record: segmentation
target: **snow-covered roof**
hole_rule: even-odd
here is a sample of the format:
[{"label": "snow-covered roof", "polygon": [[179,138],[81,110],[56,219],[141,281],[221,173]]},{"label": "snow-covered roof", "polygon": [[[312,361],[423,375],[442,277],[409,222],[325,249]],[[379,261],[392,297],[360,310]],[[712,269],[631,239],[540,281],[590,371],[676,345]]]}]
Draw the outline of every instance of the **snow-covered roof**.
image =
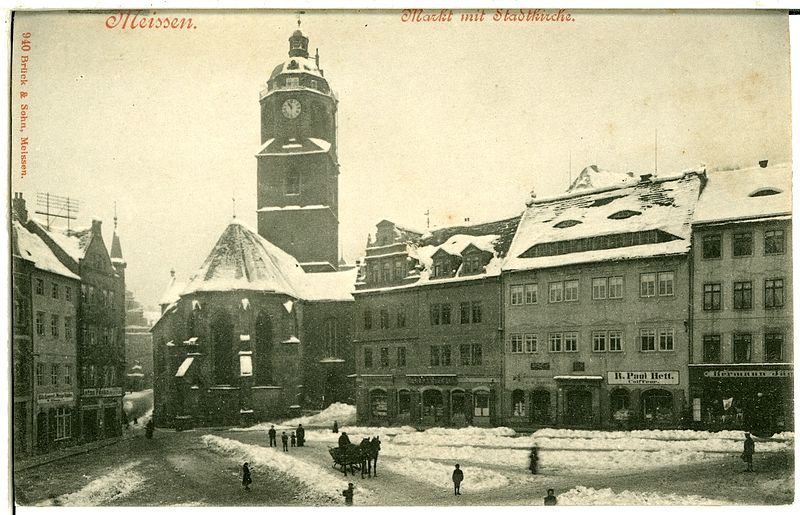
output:
[{"label": "snow-covered roof", "polygon": [[590,165],[583,169],[570,186],[567,191],[572,192],[611,187],[617,187],[631,183],[636,181],[632,172],[623,173],[621,172],[611,172],[607,170],[601,169],[595,165]]},{"label": "snow-covered roof", "polygon": [[305,281],[303,299],[310,301],[353,301],[352,292],[354,291],[356,279],[358,271],[356,267],[352,269],[334,272],[310,273],[305,273]]},{"label": "snow-covered roof", "polygon": [[691,242],[691,220],[701,188],[702,176],[692,171],[675,177],[641,180],[633,185],[564,195],[554,198],[531,201],[523,215],[502,270],[518,270],[549,267],[614,259],[626,259],[688,253]]},{"label": "snow-covered roof", "polygon": [[180,292],[186,287],[186,283],[178,280],[175,274],[173,273],[167,286],[158,303],[160,305],[169,305],[179,300]]},{"label": "snow-covered roof", "polygon": [[298,56],[294,56],[288,58],[285,62],[278,64],[273,70],[270,75],[270,80],[272,80],[281,74],[295,74],[304,73],[313,75],[323,79],[322,74],[316,64],[315,59]]},{"label": "snow-covered roof", "polygon": [[189,281],[181,296],[197,292],[210,292],[244,290],[268,293],[280,293],[303,299],[304,273],[296,259],[262,237],[255,231],[239,220],[234,219],[224,231],[198,272]]},{"label": "snow-covered roof", "polygon": [[790,162],[771,166],[708,172],[708,182],[701,195],[695,211],[694,223],[699,224],[738,220],[755,219],[791,215],[792,207],[792,167]]},{"label": "snow-covered roof", "polygon": [[22,224],[15,220],[13,222],[12,229],[16,235],[19,252],[21,257],[33,262],[36,268],[72,279],[81,279],[77,275],[71,272],[56,256],[42,239],[37,235],[27,230]]},{"label": "snow-covered roof", "polygon": [[303,154],[326,153],[331,149],[331,143],[322,139],[316,138],[303,138],[299,139],[293,138],[283,138],[279,140],[274,138],[269,138],[262,146],[256,155],[259,156],[273,156]]},{"label": "snow-covered roof", "polygon": [[257,209],[258,212],[281,211],[308,210],[315,210],[330,209],[330,206],[328,206],[317,204],[312,205],[306,205],[302,206],[298,205],[276,206],[270,206],[264,207]]},{"label": "snow-covered roof", "polygon": [[63,232],[55,230],[49,230],[43,225],[35,220],[30,220],[29,223],[33,224],[48,237],[70,257],[76,265],[85,257],[86,251],[90,245],[93,234],[91,228],[76,229]]}]

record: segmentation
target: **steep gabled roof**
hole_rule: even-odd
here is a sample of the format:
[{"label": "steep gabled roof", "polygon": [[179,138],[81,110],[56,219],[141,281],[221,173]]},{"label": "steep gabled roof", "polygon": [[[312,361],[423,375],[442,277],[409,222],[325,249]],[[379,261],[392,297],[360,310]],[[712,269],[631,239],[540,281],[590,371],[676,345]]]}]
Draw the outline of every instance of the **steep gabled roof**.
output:
[{"label": "steep gabled roof", "polygon": [[15,220],[12,224],[12,228],[15,238],[19,255],[23,258],[33,262],[36,268],[45,271],[73,279],[80,279],[77,275],[71,272],[56,256],[41,238],[37,235],[29,231],[19,222]]}]

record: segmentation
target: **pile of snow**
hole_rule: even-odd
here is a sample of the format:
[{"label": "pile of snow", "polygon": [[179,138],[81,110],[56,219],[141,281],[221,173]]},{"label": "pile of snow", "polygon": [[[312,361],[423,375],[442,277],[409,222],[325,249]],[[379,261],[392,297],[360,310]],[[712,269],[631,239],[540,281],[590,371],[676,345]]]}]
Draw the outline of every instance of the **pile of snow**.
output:
[{"label": "pile of snow", "polygon": [[[395,461],[393,459],[387,467],[391,472],[405,476],[413,480],[427,483],[447,490],[453,487],[452,479],[453,465],[447,465],[427,460],[418,460],[406,458]],[[476,492],[505,487],[510,483],[507,477],[494,471],[475,467],[462,467],[465,478],[461,488],[465,492]]]},{"label": "pile of snow", "polygon": [[[302,494],[300,500],[307,504],[341,504],[342,500],[341,492],[347,488],[348,480],[341,475],[332,473],[325,469],[279,451],[275,448],[269,448],[243,443],[233,440],[212,435],[204,435],[201,440],[212,450],[222,454],[226,454],[240,463],[249,462],[256,477],[259,467],[265,467],[276,470],[294,478],[306,486],[307,490]],[[364,488],[355,487],[356,495],[359,499],[369,499],[371,493]]]},{"label": "pile of snow", "polygon": [[[662,467],[684,465],[721,459],[718,454],[691,451],[687,452],[669,451],[665,450],[648,452],[644,456],[641,451],[630,450],[608,451],[549,451],[545,450],[539,452],[539,466],[545,473],[568,474],[576,472],[591,474],[612,471],[641,471],[657,469]],[[739,454],[734,454],[731,459],[739,460]],[[521,464],[517,460],[516,465]]]},{"label": "pile of snow", "polygon": [[576,486],[575,488],[557,496],[559,505],[587,506],[592,505],[660,505],[677,506],[720,505],[730,504],[730,502],[690,495],[665,494],[648,492],[632,492],[625,490],[621,492],[615,492],[609,488],[596,490],[590,487]]},{"label": "pile of snow", "polygon": [[462,429],[442,428],[431,428],[421,432],[406,433],[395,437],[393,441],[398,444],[419,445],[435,445],[456,446],[461,444],[469,446],[511,448],[530,448],[534,443],[528,438],[515,438],[516,432],[512,429],[504,427],[488,428],[467,427]]},{"label": "pile of snow", "polygon": [[145,480],[143,476],[132,470],[142,462],[136,461],[114,469],[103,476],[90,482],[79,491],[59,497],[57,503],[64,506],[98,506],[126,496],[141,487]]},{"label": "pile of snow", "polygon": [[[536,438],[534,441],[537,446],[544,449],[607,450],[665,451],[684,452],[688,451],[707,452],[734,452],[741,451],[743,444],[743,439],[736,440],[711,438],[704,440],[659,440],[630,437],[613,439],[577,438],[572,439],[558,438]],[[789,451],[793,449],[793,441],[783,440],[785,441],[765,441],[757,443],[757,451],[766,452]]]},{"label": "pile of snow", "polygon": [[267,422],[261,423],[245,428],[232,428],[231,431],[268,431],[270,427],[274,425],[276,429],[295,429],[300,423],[306,428],[332,428],[334,421],[338,422],[339,427],[356,422],[356,407],[351,405],[340,403],[334,403],[324,410],[313,415],[299,417],[281,422]]},{"label": "pile of snow", "polygon": [[[621,439],[634,438],[660,440],[703,440],[714,439],[743,441],[744,431],[734,431],[728,430],[715,432],[692,430],[648,430],[614,431],[582,430],[546,428],[538,430],[532,435],[536,438],[542,437],[555,438],[581,438],[604,439]],[[786,432],[773,435],[769,440],[794,440],[794,432]]]},{"label": "pile of snow", "polygon": [[416,429],[410,426],[392,427],[348,426],[340,429],[339,433],[334,433],[329,430],[314,430],[306,432],[306,440],[334,443],[338,443],[339,438],[343,432],[346,432],[351,443],[357,444],[364,438],[371,438],[377,436],[381,439],[382,443],[388,442],[398,438],[401,435],[409,433],[417,433]]},{"label": "pile of snow", "polygon": [[451,464],[465,462],[498,466],[503,466],[521,468],[527,468],[529,453],[528,449],[512,449],[494,448],[489,450],[484,447],[479,447],[464,445],[447,446],[435,445],[398,445],[390,443],[382,443],[381,454],[385,456],[396,458],[409,458],[413,459],[422,456],[434,460],[441,460],[450,462]]}]

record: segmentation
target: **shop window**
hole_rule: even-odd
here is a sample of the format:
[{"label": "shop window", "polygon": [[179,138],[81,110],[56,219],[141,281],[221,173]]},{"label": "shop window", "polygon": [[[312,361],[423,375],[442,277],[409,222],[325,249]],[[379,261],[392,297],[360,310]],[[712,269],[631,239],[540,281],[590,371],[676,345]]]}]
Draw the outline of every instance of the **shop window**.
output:
[{"label": "shop window", "polygon": [[708,283],[703,285],[703,310],[708,311],[717,310],[721,310],[721,284],[717,283]]},{"label": "shop window", "polygon": [[785,243],[783,230],[773,230],[764,232],[764,252],[766,255],[783,254]]},{"label": "shop window", "polygon": [[718,259],[722,257],[722,246],[721,242],[722,238],[720,234],[712,234],[703,236],[702,241],[702,251],[703,259]]},{"label": "shop window", "polygon": [[752,339],[752,334],[738,333],[733,335],[733,359],[734,363],[746,363],[751,361]]},{"label": "shop window", "polygon": [[410,391],[406,390],[400,390],[398,393],[398,415],[403,416],[410,416],[411,408],[411,396]]},{"label": "shop window", "polygon": [[610,402],[612,414],[620,410],[628,410],[630,407],[630,401],[629,392],[624,389],[619,388],[613,390],[610,396]]},{"label": "shop window", "polygon": [[783,358],[783,351],[784,337],[782,333],[766,333],[764,337],[764,362],[781,362]]},{"label": "shop window", "polygon": [[733,233],[733,257],[749,256],[752,255],[753,240],[753,236],[751,232],[747,232],[743,233]]},{"label": "shop window", "polygon": [[710,335],[703,335],[703,363],[721,363],[721,337],[717,334],[712,334]]},{"label": "shop window", "polygon": [[526,417],[526,410],[525,395],[524,391],[520,390],[514,390],[512,393],[512,401],[513,411],[512,416],[517,417]]},{"label": "shop window", "polygon": [[370,407],[372,416],[378,418],[385,418],[388,414],[388,400],[387,393],[382,390],[373,390],[370,394]]},{"label": "shop window", "polygon": [[734,309],[741,310],[747,310],[752,308],[752,282],[746,281],[748,282],[734,282]]},{"label": "shop window", "polygon": [[670,423],[673,419],[673,396],[669,391],[663,390],[648,390],[642,394],[642,415],[646,423]]},{"label": "shop window", "polygon": [[774,308],[783,307],[784,303],[784,284],[783,279],[769,279],[765,281],[765,298],[764,302],[765,308]]},{"label": "shop window", "polygon": [[531,400],[531,418],[533,423],[540,424],[548,424],[550,421],[550,393],[543,390],[537,390],[532,393]]},{"label": "shop window", "polygon": [[431,390],[433,389],[424,391],[422,396],[423,406],[423,416],[432,417],[438,420],[443,416],[443,400],[442,393],[438,390]]},{"label": "shop window", "polygon": [[484,391],[478,391],[473,394],[474,410],[474,416],[479,417],[486,417],[490,416],[489,407],[489,393]]}]

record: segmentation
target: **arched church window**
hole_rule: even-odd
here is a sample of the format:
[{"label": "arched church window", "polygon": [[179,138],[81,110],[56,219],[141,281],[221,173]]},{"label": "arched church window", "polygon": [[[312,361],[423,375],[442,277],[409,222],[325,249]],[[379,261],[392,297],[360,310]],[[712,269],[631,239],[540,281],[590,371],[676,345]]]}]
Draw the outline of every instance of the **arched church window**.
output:
[{"label": "arched church window", "polygon": [[266,313],[262,311],[257,315],[255,327],[255,366],[254,375],[256,384],[263,385],[269,385],[272,381],[272,359],[273,327],[272,318]]},{"label": "arched church window", "polygon": [[211,335],[212,351],[214,367],[214,379],[216,384],[230,384],[233,377],[234,366],[233,343],[234,339],[233,330],[233,324],[229,314],[224,311],[219,311],[212,317],[211,328]]},{"label": "arched church window", "polygon": [[324,324],[324,331],[325,357],[333,357],[338,358],[339,356],[338,340],[337,321],[335,318],[328,318]]}]

